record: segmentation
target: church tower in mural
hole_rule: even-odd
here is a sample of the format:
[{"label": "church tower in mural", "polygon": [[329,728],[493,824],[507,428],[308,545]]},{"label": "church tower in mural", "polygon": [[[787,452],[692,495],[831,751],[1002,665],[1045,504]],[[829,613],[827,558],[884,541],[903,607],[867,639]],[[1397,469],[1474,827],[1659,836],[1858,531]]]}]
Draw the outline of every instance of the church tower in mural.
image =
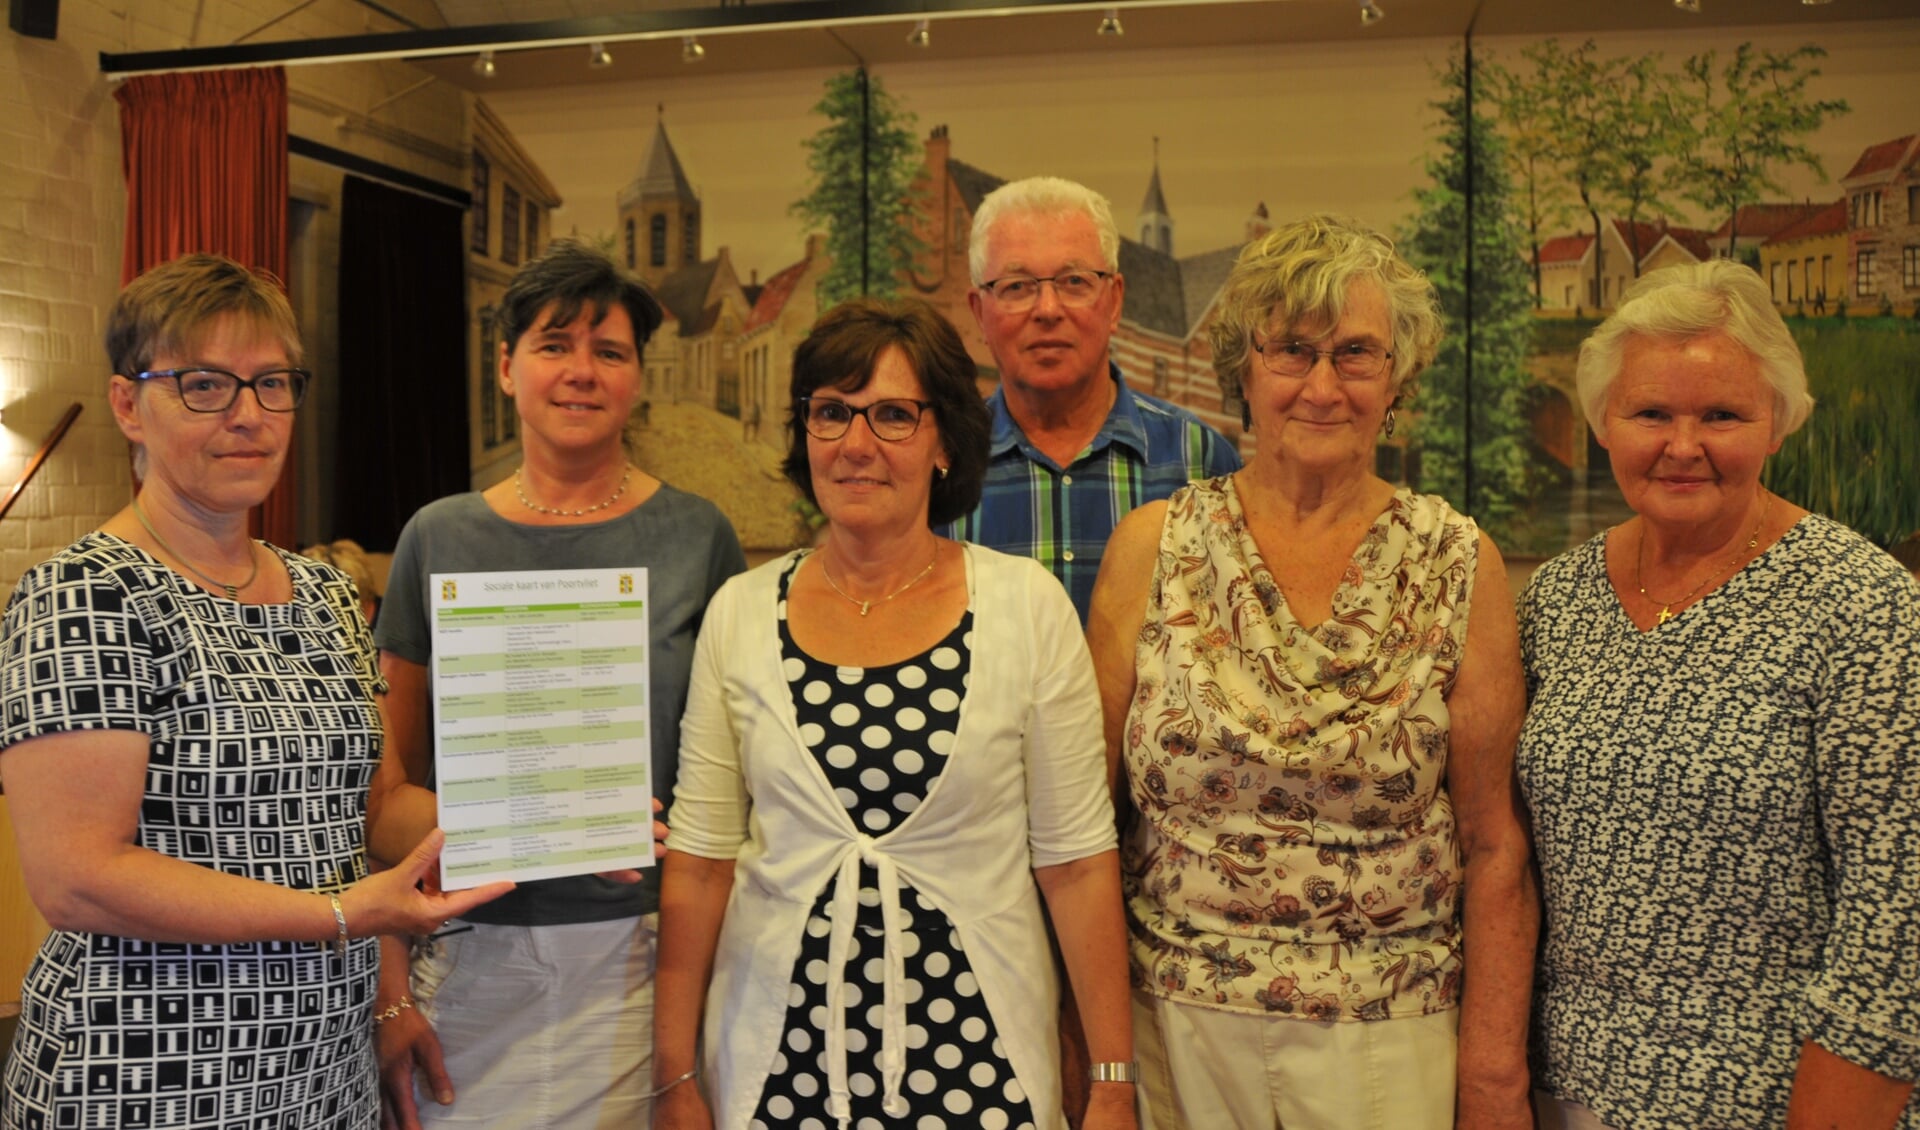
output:
[{"label": "church tower in mural", "polygon": [[1158,137],[1154,141],[1154,166],[1149,186],[1139,214],[1139,241],[1147,247],[1166,255],[1173,255],[1173,222],[1162,191],[1158,163]]},{"label": "church tower in mural", "polygon": [[674,272],[700,262],[701,206],[667,135],[663,106],[653,139],[639,174],[618,196],[620,242],[618,254],[623,262],[655,290]]}]

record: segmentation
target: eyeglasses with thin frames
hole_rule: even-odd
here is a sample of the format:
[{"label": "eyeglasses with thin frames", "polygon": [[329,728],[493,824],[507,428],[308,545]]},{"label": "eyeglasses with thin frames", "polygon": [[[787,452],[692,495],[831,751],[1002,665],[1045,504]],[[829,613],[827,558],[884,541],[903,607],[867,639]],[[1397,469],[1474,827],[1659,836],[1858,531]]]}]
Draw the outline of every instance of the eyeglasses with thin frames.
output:
[{"label": "eyeglasses with thin frames", "polygon": [[1262,343],[1256,339],[1252,344],[1253,349],[1260,354],[1265,368],[1274,375],[1290,378],[1298,378],[1307,375],[1324,355],[1340,378],[1348,380],[1367,380],[1380,376],[1394,355],[1391,351],[1367,342],[1349,342],[1324,350],[1301,341],[1271,341]]},{"label": "eyeglasses with thin frames", "polygon": [[840,399],[807,396],[796,398],[805,430],[814,437],[823,440],[838,440],[848,432],[856,416],[864,416],[873,435],[886,442],[901,442],[911,437],[918,429],[924,410],[931,407],[931,402],[904,398],[881,399],[862,407],[855,407]]},{"label": "eyeglasses with thin frames", "polygon": [[983,282],[979,285],[999,304],[1014,312],[1030,308],[1039,302],[1042,284],[1051,284],[1060,303],[1070,307],[1084,307],[1094,304],[1104,289],[1104,285],[1114,272],[1090,270],[1066,270],[1053,276],[1039,277],[1022,274],[1011,274]]},{"label": "eyeglasses with thin frames", "polygon": [[299,407],[313,375],[307,370],[295,368],[266,370],[247,380],[227,371],[209,368],[179,368],[136,373],[130,379],[140,382],[167,377],[173,381],[183,403],[189,410],[204,413],[226,412],[237,400],[242,389],[251,389],[262,409],[271,412],[290,412]]}]

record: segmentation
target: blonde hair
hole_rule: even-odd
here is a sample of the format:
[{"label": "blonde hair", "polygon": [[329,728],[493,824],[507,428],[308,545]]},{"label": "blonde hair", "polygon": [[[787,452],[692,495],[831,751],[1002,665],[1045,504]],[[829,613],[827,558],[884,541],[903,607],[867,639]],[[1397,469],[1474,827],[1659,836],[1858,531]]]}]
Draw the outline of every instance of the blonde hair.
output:
[{"label": "blonde hair", "polygon": [[1225,396],[1241,400],[1254,332],[1308,326],[1332,327],[1342,315],[1352,282],[1364,280],[1377,283],[1385,293],[1390,313],[1393,359],[1389,388],[1396,397],[1412,395],[1414,378],[1432,363],[1445,332],[1437,295],[1430,279],[1399,256],[1391,240],[1355,220],[1331,214],[1314,214],[1279,227],[1243,248],[1223,288],[1210,334],[1215,374]]},{"label": "blonde hair", "polygon": [[114,373],[128,378],[149,369],[155,355],[192,349],[220,317],[235,314],[273,335],[285,349],[289,364],[298,366],[303,358],[296,319],[278,280],[268,272],[254,271],[224,256],[193,252],[153,268],[134,279],[119,294],[109,314],[103,342]]},{"label": "blonde hair", "polygon": [[318,543],[300,550],[301,555],[333,566],[345,574],[353,583],[361,602],[375,602],[380,595],[376,577],[363,547],[354,539],[339,539],[329,543]]},{"label": "blonde hair", "polygon": [[1626,289],[1616,310],[1581,344],[1575,374],[1576,390],[1589,423],[1596,433],[1604,433],[1606,399],[1622,369],[1625,344],[1634,337],[1674,343],[1717,332],[1724,333],[1751,355],[1774,394],[1773,440],[1779,440],[1803,426],[1813,407],[1802,356],[1786,324],[1773,305],[1768,286],[1753,269],[1728,260],[1712,259],[1699,263],[1670,266],[1647,273]]}]

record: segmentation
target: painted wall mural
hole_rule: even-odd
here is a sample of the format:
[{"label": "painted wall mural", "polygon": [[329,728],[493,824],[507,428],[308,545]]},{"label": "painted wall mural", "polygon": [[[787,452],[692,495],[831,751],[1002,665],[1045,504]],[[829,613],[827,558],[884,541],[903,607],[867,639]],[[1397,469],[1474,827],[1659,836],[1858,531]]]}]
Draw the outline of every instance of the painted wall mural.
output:
[{"label": "painted wall mural", "polygon": [[[1905,95],[1920,76],[1920,23],[1840,27],[1813,44],[1775,32],[1682,42],[1628,36],[1582,41],[1391,42],[1285,52],[1221,50],[1059,62],[1041,75],[1024,59],[995,68],[932,64],[871,73],[794,72],[747,81],[635,83],[624,112],[586,108],[582,93],[522,92],[488,100],[566,199],[551,227],[597,238],[650,281],[669,317],[645,353],[650,395],[634,421],[640,459],[668,480],[722,501],[749,546],[776,549],[809,537],[808,517],[779,473],[792,348],[827,304],[858,292],[918,294],[959,326],[991,389],[992,362],[966,308],[968,230],[981,197],[1007,179],[1044,172],[1082,180],[1114,200],[1129,290],[1113,353],[1134,384],[1186,405],[1238,437],[1239,406],[1221,398],[1205,341],[1211,304],[1239,248],[1275,220],[1310,210],[1344,210],[1392,234],[1441,289],[1451,336],[1378,461],[1382,475],[1445,494],[1479,518],[1513,557],[1547,557],[1622,519],[1625,509],[1572,392],[1574,350],[1634,277],[1659,266],[1726,255],[1758,269],[1805,350],[1819,408],[1769,467],[1774,488],[1887,544],[1920,529],[1920,118]],[[858,153],[868,153],[863,209]]]}]

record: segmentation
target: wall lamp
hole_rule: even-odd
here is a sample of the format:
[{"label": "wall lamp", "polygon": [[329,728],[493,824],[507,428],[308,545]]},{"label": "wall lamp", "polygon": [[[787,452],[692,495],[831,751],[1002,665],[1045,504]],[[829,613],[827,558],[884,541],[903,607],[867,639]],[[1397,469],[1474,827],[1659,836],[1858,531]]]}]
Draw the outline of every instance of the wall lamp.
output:
[{"label": "wall lamp", "polygon": [[1372,26],[1386,18],[1386,12],[1370,0],[1363,0],[1360,4],[1360,19],[1363,26]]}]

